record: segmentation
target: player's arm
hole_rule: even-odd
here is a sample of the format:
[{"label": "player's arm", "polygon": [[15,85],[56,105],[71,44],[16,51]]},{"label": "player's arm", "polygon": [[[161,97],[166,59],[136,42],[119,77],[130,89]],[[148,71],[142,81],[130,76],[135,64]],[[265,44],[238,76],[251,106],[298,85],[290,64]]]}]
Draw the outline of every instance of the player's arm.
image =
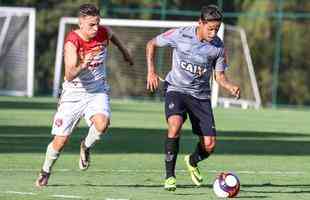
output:
[{"label": "player's arm", "polygon": [[87,54],[83,60],[80,60],[77,53],[77,48],[74,44],[70,42],[66,42],[64,48],[64,53],[65,73],[65,78],[67,81],[71,81],[77,77],[81,72],[82,71],[86,69],[93,58],[95,56],[91,53]]},{"label": "player's arm", "polygon": [[230,82],[227,77],[225,73],[225,71],[216,71],[215,74],[215,79],[219,85],[231,93],[231,95],[235,96],[238,100],[240,97],[240,90],[239,86],[236,85]]},{"label": "player's arm", "polygon": [[110,39],[112,43],[116,46],[117,46],[117,47],[123,55],[125,61],[129,63],[130,65],[134,65],[133,60],[128,50],[121,41],[115,34],[112,34],[111,38]]},{"label": "player's arm", "polygon": [[225,48],[224,47],[220,50],[218,59],[216,61],[214,69],[215,69],[215,79],[219,85],[225,89],[230,92],[230,94],[234,96],[238,99],[240,98],[240,90],[239,86],[236,85],[229,81],[225,73],[225,71],[228,66],[227,57],[227,53]]},{"label": "player's arm", "polygon": [[159,82],[159,77],[156,72],[155,63],[154,65],[154,60],[156,49],[157,47],[155,42],[155,38],[154,38],[147,43],[146,48],[147,70],[147,89],[153,92],[154,91],[158,88]]},{"label": "player's arm", "polygon": [[179,34],[179,30],[177,29],[171,29],[157,36],[148,42],[146,46],[146,50],[147,68],[148,71],[147,76],[147,89],[151,91],[153,91],[157,89],[159,84],[159,77],[156,72],[156,68],[154,62],[155,55],[157,47],[163,47],[168,46],[174,48],[176,47],[176,38],[177,40]]}]

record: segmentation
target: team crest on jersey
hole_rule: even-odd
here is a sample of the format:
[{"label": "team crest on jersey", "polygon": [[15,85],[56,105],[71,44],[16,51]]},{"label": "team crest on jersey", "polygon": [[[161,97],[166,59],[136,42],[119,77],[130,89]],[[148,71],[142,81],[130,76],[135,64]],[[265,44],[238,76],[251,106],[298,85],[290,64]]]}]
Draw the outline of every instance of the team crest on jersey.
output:
[{"label": "team crest on jersey", "polygon": [[61,118],[57,118],[56,120],[55,118],[55,124],[57,127],[61,127],[63,123],[63,120]]},{"label": "team crest on jersey", "polygon": [[202,66],[190,63],[183,61],[181,61],[181,68],[191,73],[199,76],[200,77],[204,75],[207,71],[207,68],[206,68]]},{"label": "team crest on jersey", "polygon": [[213,56],[208,56],[207,59],[207,66],[213,66],[214,60]]}]

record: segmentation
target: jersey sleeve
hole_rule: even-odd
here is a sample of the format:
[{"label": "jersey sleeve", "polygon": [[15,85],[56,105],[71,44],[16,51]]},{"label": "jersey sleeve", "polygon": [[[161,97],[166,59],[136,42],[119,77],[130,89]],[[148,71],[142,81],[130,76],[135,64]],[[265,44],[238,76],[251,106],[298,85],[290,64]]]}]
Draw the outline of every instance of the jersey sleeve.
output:
[{"label": "jersey sleeve", "polygon": [[107,40],[109,43],[109,41],[111,38],[113,34],[113,33],[110,27],[104,26],[100,26],[98,32],[98,37],[102,40]]},{"label": "jersey sleeve", "polygon": [[106,26],[105,25],[105,29],[109,40],[110,40],[113,34],[114,34],[111,28]]},{"label": "jersey sleeve", "polygon": [[221,47],[219,53],[218,57],[215,63],[215,71],[225,71],[226,69],[227,68],[228,68],[227,60],[227,56],[226,51],[224,47]]},{"label": "jersey sleeve", "polygon": [[79,40],[75,33],[72,31],[69,33],[68,34],[65,39],[65,44],[68,42],[70,42],[78,49],[80,45]]},{"label": "jersey sleeve", "polygon": [[160,47],[166,46],[175,47],[176,47],[177,39],[179,35],[179,29],[171,29],[167,31],[157,36],[156,35],[155,41],[156,45]]}]

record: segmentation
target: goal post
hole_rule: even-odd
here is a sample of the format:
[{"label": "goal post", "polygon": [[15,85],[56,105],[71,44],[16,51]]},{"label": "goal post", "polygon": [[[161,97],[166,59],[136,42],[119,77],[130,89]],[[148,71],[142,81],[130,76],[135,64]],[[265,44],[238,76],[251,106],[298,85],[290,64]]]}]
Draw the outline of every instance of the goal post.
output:
[{"label": "goal post", "polygon": [[[135,64],[133,67],[128,66],[123,61],[121,55],[113,45],[109,45],[109,56],[107,62],[108,81],[112,88],[111,97],[149,97],[150,94],[146,91],[146,77],[147,69],[145,55],[145,48],[147,41],[168,29],[172,28],[188,26],[198,23],[194,21],[171,21],[149,20],[136,20],[114,19],[102,19],[100,23],[111,27],[113,32],[117,34],[126,45],[134,58]],[[256,80],[249,52],[249,49],[243,50],[248,46],[241,44],[240,32],[235,31],[233,26],[226,25],[222,24],[218,34],[220,38],[224,39],[225,46],[228,41],[228,55],[231,51],[235,52],[232,57],[237,57],[229,60],[229,66],[228,72],[237,67],[237,73],[233,72],[231,79],[234,80],[235,76],[239,77],[238,70],[243,72],[246,81],[239,80],[238,84],[246,85],[245,87],[251,94],[244,96],[252,99],[244,99],[236,100],[223,92],[218,86],[215,81],[212,81],[212,97],[211,97],[213,108],[219,105],[224,107],[237,106],[244,108],[251,107],[259,108],[260,104],[259,92],[256,96],[254,90],[258,92]],[[58,96],[63,78],[63,48],[65,36],[73,27],[71,26],[77,26],[78,22],[77,18],[64,17],[60,19],[57,45],[55,66],[53,96]],[[159,48],[156,55],[155,60],[158,74],[163,77],[171,70],[171,52],[169,48]],[[242,55],[234,55],[237,53]],[[243,55],[247,53],[247,56]],[[251,88],[247,88],[249,85]]]},{"label": "goal post", "polygon": [[241,98],[237,99],[229,96],[225,91],[220,92],[220,89],[217,83],[213,80],[212,89],[212,107],[216,107],[219,105],[226,108],[232,106],[238,106],[244,109],[251,107],[257,109],[261,107],[261,99],[255,74],[254,67],[252,61],[245,31],[242,27],[234,26],[225,24],[224,33],[219,35],[224,42],[226,50],[228,51],[228,60],[229,68],[227,71],[228,76],[234,81],[237,80],[237,84],[240,86],[241,92]]},{"label": "goal post", "polygon": [[25,96],[32,97],[34,93],[34,75],[35,53],[35,28],[36,12],[34,8],[16,7],[0,7],[0,95],[21,96]]},{"label": "goal post", "polygon": [[[197,22],[185,21],[171,21],[149,20],[138,20],[116,19],[111,19],[105,18],[107,19],[101,19],[100,24],[102,25],[111,26],[113,32],[113,27],[124,27],[141,28],[143,31],[143,28],[149,28],[166,29],[179,27],[184,26],[192,25]],[[63,48],[65,36],[68,30],[67,26],[72,25],[78,25],[78,18],[74,17],[63,17],[60,19],[59,28],[56,53],[55,70],[54,77],[53,92],[53,96],[56,97],[59,93],[61,82],[62,77],[63,55]],[[146,43],[142,43],[139,48],[145,48]],[[152,38],[147,38],[150,39]],[[108,58],[111,59],[113,58]]]}]

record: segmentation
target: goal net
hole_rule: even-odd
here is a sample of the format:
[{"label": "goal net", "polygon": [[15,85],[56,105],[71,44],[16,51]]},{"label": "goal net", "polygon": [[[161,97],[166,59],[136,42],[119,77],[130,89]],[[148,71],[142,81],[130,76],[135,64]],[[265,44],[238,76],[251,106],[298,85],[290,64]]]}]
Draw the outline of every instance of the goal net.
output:
[{"label": "goal net", "polygon": [[224,34],[220,36],[224,42],[226,50],[228,53],[228,63],[229,67],[226,73],[230,80],[240,86],[241,94],[241,98],[238,100],[229,95],[229,93],[221,88],[219,88],[218,84],[214,81],[212,86],[212,106],[215,107],[219,105],[224,107],[237,106],[245,109],[251,107],[258,109],[261,105],[261,99],[254,70],[245,32],[241,27],[234,26],[225,24],[224,29]]},{"label": "goal net", "polygon": [[[114,45],[109,45],[109,57],[107,61],[108,82],[111,86],[111,97],[157,98],[161,97],[162,90],[154,94],[150,94],[146,89],[146,80],[147,68],[145,54],[145,47],[147,42],[152,38],[168,29],[183,26],[193,25],[197,22],[179,21],[136,20],[102,19],[101,23],[112,28],[113,32],[117,34],[126,45],[134,59],[135,65],[130,67],[124,62],[121,54]],[[244,54],[250,52],[242,50],[244,47],[240,44],[241,40],[239,32],[234,30],[229,26],[230,28],[226,30],[224,24],[219,31],[219,37],[226,39],[224,42],[228,42],[228,52],[232,51],[236,48],[239,48],[231,57],[229,64],[231,66],[228,71],[232,78],[237,80],[237,83],[242,84],[241,90],[246,87],[250,94],[243,94],[242,99],[236,100],[229,96],[217,87],[217,84],[212,84],[213,90],[212,102],[213,106],[222,105],[226,107],[233,105],[240,106],[244,108],[251,106],[259,106],[260,102],[256,102],[253,88],[257,87],[257,85],[252,86],[250,74],[255,72],[249,69],[253,66],[244,59],[248,58]],[[77,27],[78,19],[65,17],[60,20],[56,56],[54,84],[54,88],[53,95],[56,97],[59,93],[60,87],[63,80],[63,49],[64,39],[67,32]],[[171,65],[171,50],[168,48],[158,48],[155,60],[158,74],[164,78],[166,74],[170,71]],[[225,34],[235,34],[232,39]],[[244,72],[244,76],[239,74],[241,71]],[[253,73],[254,82],[256,83],[255,76]],[[234,60],[233,57],[239,57]],[[234,69],[235,68],[239,69],[239,71]],[[235,46],[239,43],[238,47]]]},{"label": "goal net", "polygon": [[24,96],[33,97],[34,65],[35,34],[35,9],[31,8],[11,7],[0,7],[0,95]]}]

